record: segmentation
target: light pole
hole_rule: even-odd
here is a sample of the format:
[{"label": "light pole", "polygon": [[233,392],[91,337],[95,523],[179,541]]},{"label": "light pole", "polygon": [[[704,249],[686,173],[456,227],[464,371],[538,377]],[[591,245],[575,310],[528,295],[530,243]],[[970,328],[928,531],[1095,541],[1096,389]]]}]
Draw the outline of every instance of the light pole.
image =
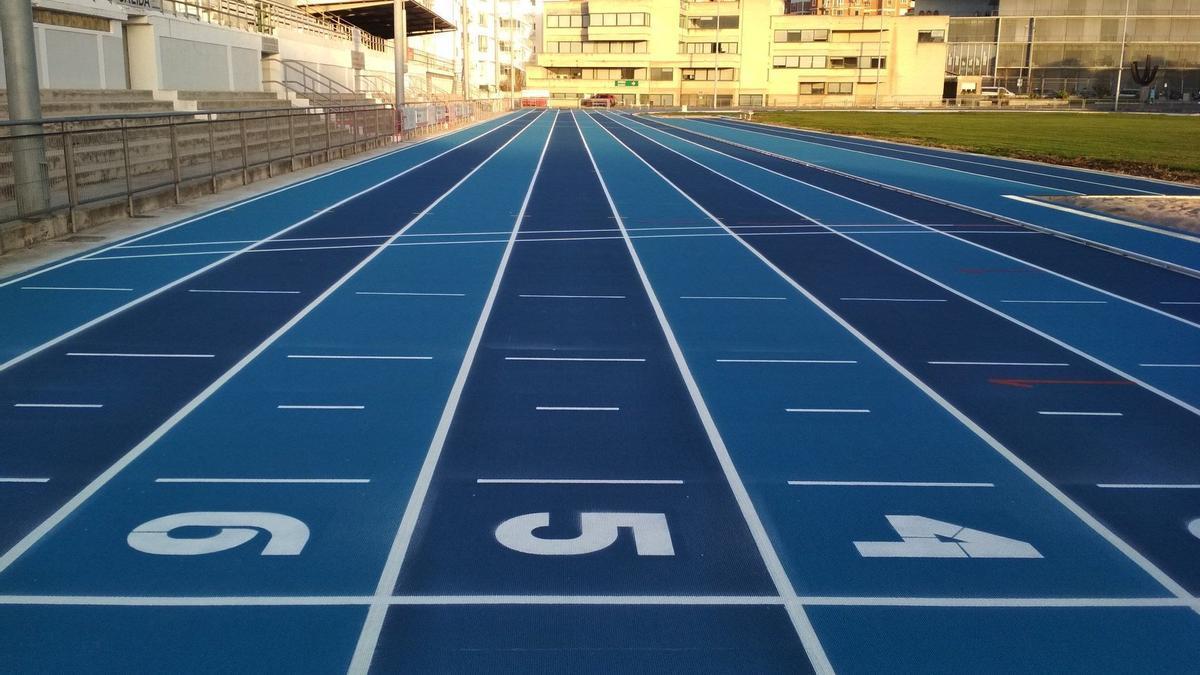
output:
[{"label": "light pole", "polygon": [[884,16],[883,3],[887,0],[882,0],[879,10],[879,27],[877,41],[876,61],[875,66],[874,109],[878,109],[879,105],[881,77],[880,70],[884,62],[882,55],[883,36],[884,26]]},{"label": "light pole", "polygon": [[405,0],[393,0],[393,16],[394,30],[393,45],[394,49],[395,105],[397,116],[403,115],[401,111],[405,101],[405,80],[407,49],[406,28],[406,19],[404,6]]},{"label": "light pole", "polygon": [[717,109],[717,95],[720,76],[719,72],[720,42],[720,34],[721,2],[713,2],[716,10],[715,23],[716,23],[715,42],[713,46],[714,59],[713,86],[713,98],[712,105],[714,110]]},{"label": "light pole", "polygon": [[1125,10],[1122,34],[1122,39],[1120,56],[1118,64],[1118,70],[1114,94],[1113,111],[1116,112],[1119,110],[1119,101],[1127,42],[1127,37],[1129,16],[1130,0],[1126,0]]},{"label": "light pole", "polygon": [[[7,79],[8,107],[9,117],[14,120],[38,120],[42,117],[31,4],[22,0],[1,0],[0,5],[0,32],[3,42],[3,60]],[[44,138],[41,123],[13,126],[11,149],[18,212],[22,214],[38,212],[49,207],[49,197]]]}]

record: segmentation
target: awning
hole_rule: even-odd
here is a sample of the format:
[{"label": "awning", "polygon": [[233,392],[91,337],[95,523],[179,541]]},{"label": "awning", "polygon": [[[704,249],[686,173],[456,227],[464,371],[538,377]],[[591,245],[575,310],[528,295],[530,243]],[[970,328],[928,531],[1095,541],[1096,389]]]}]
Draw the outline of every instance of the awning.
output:
[{"label": "awning", "polygon": [[[395,31],[393,19],[393,0],[342,0],[331,2],[317,2],[297,3],[299,8],[315,15],[333,15],[360,28],[365,32],[386,39],[393,39]],[[406,36],[414,36],[455,30],[456,26],[415,0],[405,0]]]}]

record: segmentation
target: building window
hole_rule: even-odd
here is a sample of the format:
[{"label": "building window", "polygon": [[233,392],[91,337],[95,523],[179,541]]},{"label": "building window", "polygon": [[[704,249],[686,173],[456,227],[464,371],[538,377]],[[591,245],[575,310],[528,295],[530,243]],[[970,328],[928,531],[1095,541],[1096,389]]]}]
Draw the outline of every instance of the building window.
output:
[{"label": "building window", "polygon": [[479,51],[483,52],[487,52],[489,49],[489,38],[485,36],[480,36],[478,42],[478,47]]},{"label": "building window", "polygon": [[853,94],[854,82],[832,82],[827,84],[827,92],[830,94]]},{"label": "building window", "polygon": [[759,107],[763,106],[763,100],[764,96],[761,94],[743,94],[739,96],[739,106]]},{"label": "building window", "polygon": [[546,28],[579,28],[617,26],[650,26],[650,15],[646,13],[593,13],[586,15],[569,14],[557,15],[552,14],[546,16]]},{"label": "building window", "polygon": [[[735,69],[729,68],[711,69],[713,68],[681,68],[681,79],[684,81],[712,81],[715,79],[722,81],[733,81],[735,78]],[[719,73],[719,76],[714,77],[715,72]]]},{"label": "building window", "polygon": [[738,54],[738,42],[681,42],[679,45],[679,53],[684,54],[712,54],[715,50],[719,53]]},{"label": "building window", "polygon": [[801,95],[825,95],[825,82],[800,82],[798,93]]},{"label": "building window", "polygon": [[647,53],[648,41],[589,41],[585,42],[575,41],[547,41],[545,45],[545,53],[555,53],[620,54]]},{"label": "building window", "polygon": [[738,29],[740,24],[738,16],[702,16],[698,17],[682,17],[685,28],[699,30],[730,29]]},{"label": "building window", "polygon": [[650,81],[673,81],[673,68],[650,68]]},{"label": "building window", "polygon": [[866,59],[866,68],[871,69],[886,69],[886,57],[870,57]]},{"label": "building window", "polygon": [[807,29],[794,31],[782,30],[776,30],[774,33],[774,41],[778,43],[793,42],[805,42],[828,41],[830,31],[826,29]]},{"label": "building window", "polygon": [[940,43],[945,42],[945,30],[924,30],[918,32],[918,43]]},{"label": "building window", "polygon": [[674,106],[674,98],[673,94],[650,94],[648,98],[648,104],[651,106],[659,107]]},{"label": "building window", "polygon": [[834,69],[858,69],[858,57],[829,57],[829,68]]},{"label": "building window", "polygon": [[804,68],[808,69],[817,68],[826,68],[826,56],[775,56],[773,59],[773,68]]}]

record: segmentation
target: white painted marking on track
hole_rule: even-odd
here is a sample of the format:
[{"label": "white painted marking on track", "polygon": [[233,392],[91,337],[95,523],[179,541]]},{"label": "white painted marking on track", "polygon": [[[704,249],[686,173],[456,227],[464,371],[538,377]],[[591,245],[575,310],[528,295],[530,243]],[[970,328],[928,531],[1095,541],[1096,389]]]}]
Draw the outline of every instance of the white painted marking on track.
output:
[{"label": "white painted marking on track", "polygon": [[1117,412],[1101,412],[1079,411],[1038,411],[1038,415],[1053,416],[1090,416],[1113,417],[1123,416],[1123,413]]},{"label": "white painted marking on track", "polygon": [[174,484],[303,484],[365,484],[370,483],[370,479],[351,478],[213,478],[191,477],[156,478],[155,483]]},{"label": "white painted marking on track", "polygon": [[505,357],[505,361],[537,361],[560,362],[645,362],[646,358],[612,358],[590,357]]},{"label": "white painted marking on track", "polygon": [[433,359],[432,356],[387,355],[329,355],[307,354],[289,354],[286,358],[293,359],[326,360],[402,360],[406,361],[413,360],[419,360],[424,361]]},{"label": "white painted marking on track", "polygon": [[928,361],[927,363],[931,365],[953,365],[976,366],[1021,366],[1044,367],[1063,367],[1071,365],[1063,362],[993,362],[955,361]]},{"label": "white painted marking on track", "polygon": [[21,286],[20,290],[35,290],[58,291],[99,291],[122,292],[129,292],[135,290],[132,288],[108,287],[68,287],[46,286]]},{"label": "white painted marking on track", "polygon": [[46,483],[50,481],[50,478],[17,477],[8,477],[0,476],[0,483]]},{"label": "white painted marking on track", "polygon": [[815,413],[820,414],[824,413],[841,414],[864,414],[872,412],[868,409],[828,408],[787,408],[785,412],[794,413]]},{"label": "white painted marking on track", "polygon": [[813,359],[715,359],[719,363],[747,363],[770,364],[858,364],[857,360],[835,360]]},{"label": "white painted marking on track", "polygon": [[841,297],[840,300],[847,301],[887,302],[910,303],[940,303],[947,302],[947,299],[925,298],[895,298],[873,297]]},{"label": "white painted marking on track", "polygon": [[1200,368],[1200,363],[1192,364],[1182,364],[1160,363],[1143,363],[1138,365],[1142,367],[1152,367],[1175,368]]},{"label": "white painted marking on track", "polygon": [[524,298],[559,299],[626,299],[625,295],[568,295],[546,294],[520,294],[519,297]]},{"label": "white painted marking on track", "polygon": [[1110,489],[1200,489],[1200,483],[1194,484],[1111,484],[1099,483],[1096,487]]},{"label": "white painted marking on track", "polygon": [[536,406],[535,410],[542,411],[620,411],[619,407],[604,406],[600,407],[576,406]]},{"label": "white painted marking on track", "polygon": [[362,410],[366,407],[362,405],[304,405],[282,404],[277,406],[277,409],[284,410]]},{"label": "white painted marking on track", "polygon": [[402,296],[425,297],[465,297],[465,294],[461,293],[418,292],[394,292],[372,291],[357,291],[354,295],[381,296]]},{"label": "white painted marking on track", "polygon": [[1162,301],[1158,304],[1169,305],[1200,305],[1200,301]]},{"label": "white painted marking on track", "polygon": [[1200,237],[1164,228],[1149,226],[1139,223],[1121,219],[1050,203],[1017,195],[1002,195],[1006,198],[1023,203],[1042,207],[1092,219],[1156,233],[1200,243]]},{"label": "white painted marking on track", "polygon": [[65,355],[73,357],[100,357],[123,358],[183,358],[187,359],[202,358],[214,358],[214,354],[180,354],[158,353],[105,353],[83,352],[69,352]]},{"label": "white painted marking on track", "polygon": [[934,488],[990,488],[995,487],[994,483],[986,482],[921,482],[899,481],[853,481],[789,480],[787,485],[798,486],[827,486],[850,487],[911,487]]},{"label": "white painted marking on track", "polygon": [[747,301],[786,301],[787,297],[759,296],[680,296],[680,299],[691,300],[724,300]]},{"label": "white painted marking on track", "polygon": [[93,409],[102,408],[104,404],[57,403],[17,403],[12,406],[18,408],[80,408]]},{"label": "white painted marking on track", "polygon": [[1076,305],[1107,304],[1107,301],[1099,300],[1021,300],[1007,299],[1001,301],[1002,303],[1013,304],[1072,304]]},{"label": "white painted marking on track", "polygon": [[591,485],[682,485],[685,481],[676,479],[565,479],[507,478],[481,478],[476,480],[476,484],[541,484],[564,485],[570,484]]},{"label": "white painted marking on track", "polygon": [[233,294],[300,294],[299,290],[250,290],[228,289],[188,289],[188,293],[210,293]]}]

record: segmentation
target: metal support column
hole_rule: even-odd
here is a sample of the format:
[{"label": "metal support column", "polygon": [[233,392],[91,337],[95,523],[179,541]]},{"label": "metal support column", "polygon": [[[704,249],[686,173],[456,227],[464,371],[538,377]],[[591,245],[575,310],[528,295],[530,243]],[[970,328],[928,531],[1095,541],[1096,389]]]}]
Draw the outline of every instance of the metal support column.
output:
[{"label": "metal support column", "polygon": [[[0,37],[3,43],[3,55],[6,79],[8,114],[13,121],[42,119],[31,2],[4,0],[0,5]],[[14,181],[18,212],[24,214],[39,212],[49,208],[49,190],[44,139],[41,124],[18,125],[11,128]]]},{"label": "metal support column", "polygon": [[405,101],[405,78],[407,53],[406,20],[404,5],[405,0],[393,0],[394,37],[393,42],[395,61],[395,98],[396,114],[400,117]]}]

